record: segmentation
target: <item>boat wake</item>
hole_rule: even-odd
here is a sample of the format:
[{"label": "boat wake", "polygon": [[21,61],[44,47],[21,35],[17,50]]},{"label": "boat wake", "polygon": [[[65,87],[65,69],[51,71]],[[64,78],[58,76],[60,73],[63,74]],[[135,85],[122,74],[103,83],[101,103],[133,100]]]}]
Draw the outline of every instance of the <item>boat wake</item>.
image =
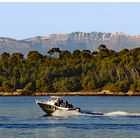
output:
[{"label": "boat wake", "polygon": [[124,117],[122,116],[129,117],[140,117],[140,113],[132,113],[121,111],[114,111],[112,112],[104,113],[90,112],[86,112],[84,113],[83,111],[83,114],[91,115],[98,116],[117,116],[115,117],[119,116],[122,117],[120,116]]},{"label": "boat wake", "polygon": [[122,117],[120,116],[124,117],[122,116],[127,117],[140,117],[140,113],[132,113],[121,111],[117,111],[105,113],[91,112],[84,112],[70,111],[62,111],[56,110],[53,114],[52,112],[52,116],[65,116],[65,117],[77,115],[84,115],[99,116],[117,116],[115,117],[119,116]]},{"label": "boat wake", "polygon": [[52,116],[66,116],[64,117],[76,115],[81,115],[81,113],[73,110],[71,111],[62,111],[56,110],[53,114],[52,112]]},{"label": "boat wake", "polygon": [[104,116],[135,116],[133,117],[137,116],[140,116],[140,113],[132,113],[120,111],[115,111],[113,112],[105,113]]}]

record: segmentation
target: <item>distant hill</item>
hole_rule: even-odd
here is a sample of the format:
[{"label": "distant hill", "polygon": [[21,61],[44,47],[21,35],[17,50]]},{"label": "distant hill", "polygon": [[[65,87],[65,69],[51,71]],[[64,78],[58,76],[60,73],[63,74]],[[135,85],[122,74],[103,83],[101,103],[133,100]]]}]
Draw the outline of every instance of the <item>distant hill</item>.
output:
[{"label": "distant hill", "polygon": [[46,36],[38,36],[31,38],[20,40],[18,40],[10,38],[0,37],[0,54],[2,54],[4,52],[9,52],[10,54],[14,52],[20,52],[24,54],[25,56],[29,51],[34,50],[36,50],[41,53],[43,54],[47,54],[47,51],[51,48],[55,47],[59,47],[62,50],[67,50],[72,51],[77,49],[81,50],[86,49],[93,51],[97,50],[99,45],[101,44],[105,44],[108,48],[113,50],[118,51],[122,50],[124,48],[132,49],[133,48],[140,47],[140,35],[127,35],[124,33],[119,32],[114,34],[110,33],[93,32],[89,33],[79,32],[73,32],[75,33],[63,34],[53,34]]}]

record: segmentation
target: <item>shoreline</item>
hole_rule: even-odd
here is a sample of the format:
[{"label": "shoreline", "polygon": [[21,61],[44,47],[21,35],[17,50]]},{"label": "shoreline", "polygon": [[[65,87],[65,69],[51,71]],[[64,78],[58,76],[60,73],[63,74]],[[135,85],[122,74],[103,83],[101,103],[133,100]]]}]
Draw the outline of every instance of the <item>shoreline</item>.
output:
[{"label": "shoreline", "polygon": [[26,92],[22,93],[24,92],[13,91],[15,92],[0,92],[0,96],[140,96],[140,93],[131,91],[125,92],[112,92],[107,90],[103,90],[101,91],[87,91],[71,92],[65,92],[49,93],[43,93],[39,92],[30,94]]}]

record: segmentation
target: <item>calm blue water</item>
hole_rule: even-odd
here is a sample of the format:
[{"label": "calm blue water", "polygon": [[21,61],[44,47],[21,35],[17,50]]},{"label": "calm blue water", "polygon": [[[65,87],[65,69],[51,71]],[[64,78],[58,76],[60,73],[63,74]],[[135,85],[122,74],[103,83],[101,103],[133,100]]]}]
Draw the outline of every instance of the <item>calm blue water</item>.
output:
[{"label": "calm blue water", "polygon": [[68,114],[63,114],[63,116],[47,116],[43,117],[44,113],[39,106],[35,104],[35,99],[42,98],[49,98],[47,97],[0,97],[0,137],[2,138],[7,137],[5,138],[10,138],[21,137],[28,138],[32,137],[37,138],[52,138],[50,137],[59,138],[96,138],[100,137],[109,138],[109,137],[114,138],[121,138],[125,137],[129,138],[134,137],[140,137],[140,97],[98,97],[91,97],[93,96],[85,97],[81,96],[77,97],[72,96],[68,97],[63,98],[71,102],[76,106],[80,106],[83,111],[94,112],[101,112],[105,114],[102,116],[98,116],[81,114],[77,114],[72,113],[72,115]]}]

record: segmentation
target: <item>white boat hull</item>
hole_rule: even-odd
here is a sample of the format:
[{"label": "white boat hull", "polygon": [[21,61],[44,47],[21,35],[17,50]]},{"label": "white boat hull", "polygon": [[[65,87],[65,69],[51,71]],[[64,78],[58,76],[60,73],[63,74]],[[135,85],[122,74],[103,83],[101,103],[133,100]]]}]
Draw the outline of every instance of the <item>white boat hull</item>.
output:
[{"label": "white boat hull", "polygon": [[69,108],[61,107],[49,104],[37,101],[36,102],[41,108],[44,112],[51,115],[53,113],[57,110],[62,111],[71,111],[76,110],[74,111],[80,112],[80,108]]}]

